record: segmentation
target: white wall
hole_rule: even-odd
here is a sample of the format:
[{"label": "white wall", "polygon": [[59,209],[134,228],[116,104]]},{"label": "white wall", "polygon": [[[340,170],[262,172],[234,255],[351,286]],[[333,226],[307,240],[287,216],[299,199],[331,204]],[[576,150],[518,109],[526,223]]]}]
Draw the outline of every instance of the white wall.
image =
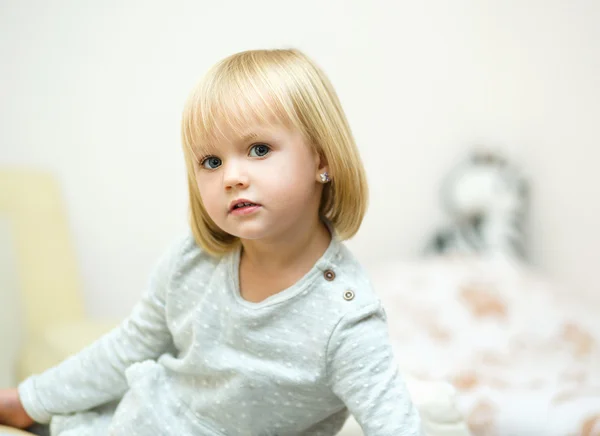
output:
[{"label": "white wall", "polygon": [[264,0],[227,2],[205,1],[59,1],[5,0],[0,3],[0,164],[31,165],[54,170],[62,181],[77,252],[80,260],[88,311],[95,315],[124,315],[139,296],[154,260],[172,237],[185,227],[186,195],[178,125],[184,99],[201,74],[218,59],[243,49],[295,46],[309,53],[329,74],[345,106],[369,173],[373,199],[364,226],[349,246],[366,262],[387,255],[414,257],[441,217],[436,196],[439,178],[467,147],[480,142],[504,149],[528,170],[533,182],[531,237],[534,260],[548,275],[567,284],[567,291],[600,298],[600,286],[596,277],[600,214],[600,127],[600,2],[596,1],[378,1]]}]

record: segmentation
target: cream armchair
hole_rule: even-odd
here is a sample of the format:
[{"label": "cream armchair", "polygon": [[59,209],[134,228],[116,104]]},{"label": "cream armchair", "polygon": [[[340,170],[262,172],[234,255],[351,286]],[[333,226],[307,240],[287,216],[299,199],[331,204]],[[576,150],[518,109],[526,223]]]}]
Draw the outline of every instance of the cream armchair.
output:
[{"label": "cream armchair", "polygon": [[57,182],[49,173],[32,170],[0,169],[0,341],[8,350],[0,356],[0,382],[5,385],[14,385],[33,373],[38,373],[58,363],[99,337],[117,324],[117,320],[102,321],[89,319],[85,315],[78,270],[70,238],[65,211]]}]

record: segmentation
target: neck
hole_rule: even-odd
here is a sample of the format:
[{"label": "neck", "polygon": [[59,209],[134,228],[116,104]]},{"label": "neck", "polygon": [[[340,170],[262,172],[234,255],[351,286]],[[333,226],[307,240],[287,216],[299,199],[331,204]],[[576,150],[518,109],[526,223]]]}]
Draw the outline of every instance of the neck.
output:
[{"label": "neck", "polygon": [[296,225],[293,231],[289,231],[273,240],[242,240],[242,260],[253,268],[258,268],[266,275],[276,274],[284,270],[300,268],[307,266],[311,267],[323,254],[329,245],[332,237],[324,223],[317,216],[312,220],[304,220]]}]

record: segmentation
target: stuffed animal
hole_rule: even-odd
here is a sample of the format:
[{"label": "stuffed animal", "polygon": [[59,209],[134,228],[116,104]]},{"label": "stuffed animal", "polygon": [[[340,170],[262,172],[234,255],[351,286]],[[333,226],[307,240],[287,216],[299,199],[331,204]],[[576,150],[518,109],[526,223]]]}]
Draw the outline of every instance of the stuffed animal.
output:
[{"label": "stuffed animal", "polygon": [[437,231],[428,243],[426,251],[438,253],[471,254],[476,253],[501,256],[514,259],[526,259],[525,227],[529,195],[528,182],[518,168],[508,162],[498,153],[483,149],[473,151],[465,160],[457,165],[443,180],[441,192],[442,205],[449,217],[449,223]]}]

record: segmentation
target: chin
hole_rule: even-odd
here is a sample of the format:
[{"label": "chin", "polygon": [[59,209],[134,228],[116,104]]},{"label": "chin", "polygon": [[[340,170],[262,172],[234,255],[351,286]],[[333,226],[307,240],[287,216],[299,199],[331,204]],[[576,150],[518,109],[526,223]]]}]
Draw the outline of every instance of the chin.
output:
[{"label": "chin", "polygon": [[257,240],[262,239],[269,236],[270,232],[267,231],[268,226],[263,223],[253,222],[240,222],[236,223],[229,223],[226,227],[226,232],[241,239],[252,240]]}]

